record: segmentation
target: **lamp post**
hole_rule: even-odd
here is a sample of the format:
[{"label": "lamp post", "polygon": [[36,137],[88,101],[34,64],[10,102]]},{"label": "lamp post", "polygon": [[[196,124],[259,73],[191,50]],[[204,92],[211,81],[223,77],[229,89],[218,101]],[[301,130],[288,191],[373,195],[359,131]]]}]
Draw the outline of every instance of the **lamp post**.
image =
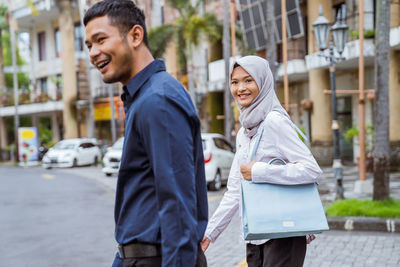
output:
[{"label": "lamp post", "polygon": [[[345,16],[345,5],[343,5],[338,12],[337,20],[331,29],[337,52],[339,53],[339,57],[335,57],[333,42],[329,41],[329,55],[327,56],[321,53],[320,55],[329,60],[330,64],[329,70],[330,74],[330,82],[332,97],[331,96],[332,106],[332,128],[333,134],[334,156],[333,164],[334,176],[336,183],[336,194],[335,199],[344,199],[343,176],[343,170],[340,156],[339,131],[339,124],[337,118],[336,96],[335,73],[335,68],[336,62],[343,59],[341,56],[347,39],[348,27],[344,22]],[[320,52],[326,49],[328,45],[330,27],[330,23],[323,15],[322,10],[322,6],[319,7],[319,16],[313,24],[314,33]]]}]

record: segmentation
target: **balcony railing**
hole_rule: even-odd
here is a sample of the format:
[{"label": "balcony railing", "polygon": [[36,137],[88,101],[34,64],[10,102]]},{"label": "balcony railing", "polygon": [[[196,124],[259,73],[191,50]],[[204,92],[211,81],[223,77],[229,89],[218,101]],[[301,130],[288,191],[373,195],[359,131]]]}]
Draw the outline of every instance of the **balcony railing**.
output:
[{"label": "balcony railing", "polygon": [[[42,103],[50,101],[57,101],[62,99],[62,94],[58,93],[56,97],[50,95],[45,93],[40,93],[40,94],[29,92],[21,92],[23,93],[19,93],[18,103],[19,105],[23,105],[37,103]],[[13,106],[14,104],[14,97],[13,92],[9,91],[2,93],[0,93],[0,106],[4,107],[9,106]]]}]

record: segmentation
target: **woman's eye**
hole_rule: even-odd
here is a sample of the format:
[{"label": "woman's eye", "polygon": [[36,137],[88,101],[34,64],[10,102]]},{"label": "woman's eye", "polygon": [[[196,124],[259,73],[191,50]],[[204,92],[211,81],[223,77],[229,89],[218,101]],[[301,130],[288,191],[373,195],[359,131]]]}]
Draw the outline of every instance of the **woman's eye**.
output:
[{"label": "woman's eye", "polygon": [[253,81],[251,79],[247,79],[246,82],[249,83]]}]

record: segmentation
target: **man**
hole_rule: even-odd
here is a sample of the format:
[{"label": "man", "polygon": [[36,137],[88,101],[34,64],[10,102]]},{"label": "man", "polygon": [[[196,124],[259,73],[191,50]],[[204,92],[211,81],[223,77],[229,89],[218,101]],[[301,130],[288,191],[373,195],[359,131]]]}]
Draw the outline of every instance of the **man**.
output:
[{"label": "man", "polygon": [[105,0],[97,3],[88,10],[84,18],[86,29],[86,44],[89,50],[91,63],[101,72],[104,82],[109,83],[120,82],[124,84],[122,98],[125,110],[125,137],[117,186],[115,210],[115,237],[120,247],[112,266],[206,266],[205,256],[199,246],[207,224],[208,208],[200,125],[196,112],[189,96],[181,84],[168,74],[162,61],[154,60],[148,48],[144,14],[131,0]]}]

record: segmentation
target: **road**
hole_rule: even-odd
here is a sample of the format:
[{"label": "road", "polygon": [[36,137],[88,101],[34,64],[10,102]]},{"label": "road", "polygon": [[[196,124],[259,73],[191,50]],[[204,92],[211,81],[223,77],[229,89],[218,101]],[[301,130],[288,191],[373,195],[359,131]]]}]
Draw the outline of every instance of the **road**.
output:
[{"label": "road", "polygon": [[[101,172],[99,167],[85,167],[70,169],[59,169],[45,170],[38,167],[23,168],[0,166],[0,267],[17,267],[21,266],[44,267],[56,266],[65,267],[101,267],[110,266],[115,251],[113,211],[116,177],[105,177]],[[330,231],[318,236],[308,247],[305,266],[400,266],[400,235],[387,233]],[[239,240],[240,226],[239,218],[237,215],[215,243],[211,244],[206,253],[209,267],[227,267],[244,266],[245,251],[243,243]],[[216,210],[224,191],[208,193],[210,215]]]}]

